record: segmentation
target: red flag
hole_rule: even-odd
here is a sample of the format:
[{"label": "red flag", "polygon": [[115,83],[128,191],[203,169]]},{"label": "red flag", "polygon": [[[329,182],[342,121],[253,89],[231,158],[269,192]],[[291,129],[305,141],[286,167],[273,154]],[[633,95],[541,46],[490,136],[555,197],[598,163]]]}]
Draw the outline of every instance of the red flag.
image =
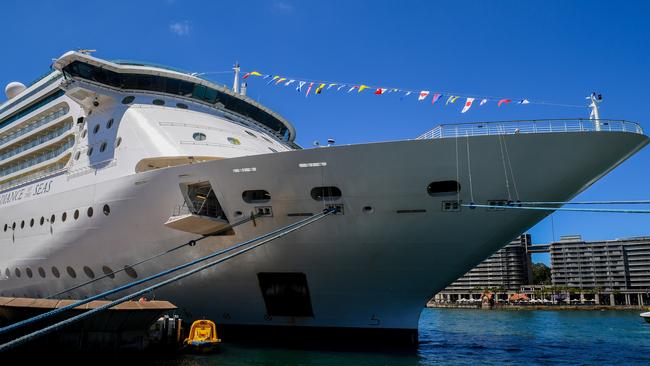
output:
[{"label": "red flag", "polygon": [[310,83],[306,92],[306,96],[305,94],[306,98],[309,94],[314,84],[314,82],[310,82]]},{"label": "red flag", "polygon": [[507,99],[500,99],[498,103],[498,107],[499,107],[503,104],[509,103],[513,100]]},{"label": "red flag", "polygon": [[385,88],[377,88],[375,92],[373,93],[379,95],[386,93],[387,89]]},{"label": "red flag", "polygon": [[436,93],[433,95],[432,102],[431,104],[435,104],[439,99],[441,96],[441,94],[440,93]]}]

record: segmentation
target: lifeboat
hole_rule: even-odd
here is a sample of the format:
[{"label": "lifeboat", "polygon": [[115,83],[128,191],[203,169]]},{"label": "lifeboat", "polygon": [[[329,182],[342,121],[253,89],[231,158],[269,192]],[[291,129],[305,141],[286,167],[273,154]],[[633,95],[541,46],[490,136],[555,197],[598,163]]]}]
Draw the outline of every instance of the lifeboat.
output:
[{"label": "lifeboat", "polygon": [[194,321],[190,329],[188,337],[184,342],[184,346],[190,350],[198,352],[212,352],[218,350],[221,341],[217,336],[215,323],[209,320],[202,319]]}]

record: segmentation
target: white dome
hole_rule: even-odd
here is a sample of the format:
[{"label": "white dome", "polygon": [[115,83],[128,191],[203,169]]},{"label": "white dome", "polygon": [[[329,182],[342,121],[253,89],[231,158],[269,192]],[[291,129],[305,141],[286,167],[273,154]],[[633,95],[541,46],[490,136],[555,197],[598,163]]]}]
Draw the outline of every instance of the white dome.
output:
[{"label": "white dome", "polygon": [[5,88],[5,94],[8,99],[12,99],[26,89],[25,85],[19,82],[10,82]]}]

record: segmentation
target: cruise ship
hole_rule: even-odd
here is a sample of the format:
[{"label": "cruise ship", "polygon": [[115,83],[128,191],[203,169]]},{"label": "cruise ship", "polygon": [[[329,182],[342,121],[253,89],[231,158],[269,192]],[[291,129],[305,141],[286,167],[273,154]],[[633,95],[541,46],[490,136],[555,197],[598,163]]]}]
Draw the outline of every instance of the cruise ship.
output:
[{"label": "cruise ship", "polygon": [[[54,61],[51,72],[27,87],[15,81],[6,86],[7,99],[0,108],[0,296],[37,298],[52,297],[82,299],[259,236],[334,207],[337,213],[252,251],[156,291],[149,296],[176,303],[185,318],[205,317],[216,321],[224,338],[263,333],[326,337],[341,333],[355,339],[386,339],[416,342],[419,316],[427,300],[445,286],[548,215],[549,211],[506,209],[525,201],[568,201],[649,143],[638,123],[603,119],[547,120],[441,125],[412,140],[303,148],[295,143],[296,129],[288,120],[245,95],[237,78],[232,88],[212,83],[196,75],[146,63],[102,60],[84,52],[69,51]],[[136,266],[131,264],[205,235],[205,240]]]}]

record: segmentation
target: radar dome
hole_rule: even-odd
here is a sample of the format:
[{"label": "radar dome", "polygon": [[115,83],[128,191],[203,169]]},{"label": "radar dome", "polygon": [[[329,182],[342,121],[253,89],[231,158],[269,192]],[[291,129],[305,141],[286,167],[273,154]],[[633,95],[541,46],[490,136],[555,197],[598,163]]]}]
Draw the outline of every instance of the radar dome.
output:
[{"label": "radar dome", "polygon": [[7,98],[10,99],[14,98],[16,96],[26,89],[25,85],[19,82],[10,82],[5,88],[5,93]]}]

